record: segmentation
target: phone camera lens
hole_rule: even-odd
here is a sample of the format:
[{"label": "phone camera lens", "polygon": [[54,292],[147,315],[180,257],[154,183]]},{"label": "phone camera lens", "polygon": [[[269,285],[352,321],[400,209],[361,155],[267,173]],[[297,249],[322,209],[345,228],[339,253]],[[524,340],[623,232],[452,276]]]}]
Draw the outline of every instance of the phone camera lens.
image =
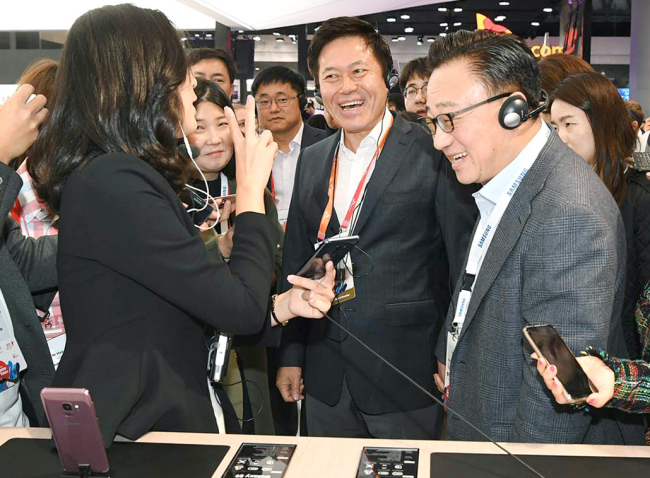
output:
[{"label": "phone camera lens", "polygon": [[63,403],[62,406],[65,411],[71,411],[72,409],[72,407],[70,403]]}]

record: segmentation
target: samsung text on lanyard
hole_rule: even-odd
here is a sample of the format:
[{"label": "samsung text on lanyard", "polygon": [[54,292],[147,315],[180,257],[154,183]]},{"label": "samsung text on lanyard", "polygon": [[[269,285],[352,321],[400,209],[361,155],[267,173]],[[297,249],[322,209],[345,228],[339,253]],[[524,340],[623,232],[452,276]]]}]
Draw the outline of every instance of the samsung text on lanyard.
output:
[{"label": "samsung text on lanyard", "polygon": [[452,324],[452,331],[448,333],[446,355],[445,384],[445,394],[448,398],[448,393],[451,371],[451,361],[466,318],[477,273],[482,260],[488,250],[500,221],[512,198],[535,159],[533,155],[517,173],[514,177],[509,188],[502,195],[490,215],[486,225],[482,232],[478,228],[473,238],[466,268],[463,277],[462,287],[458,297],[457,304]]}]

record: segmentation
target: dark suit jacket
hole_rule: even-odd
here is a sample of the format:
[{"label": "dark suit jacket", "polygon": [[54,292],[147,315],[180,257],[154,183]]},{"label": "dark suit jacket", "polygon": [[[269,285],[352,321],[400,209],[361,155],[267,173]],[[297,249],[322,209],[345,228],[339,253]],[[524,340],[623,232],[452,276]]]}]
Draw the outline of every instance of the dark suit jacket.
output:
[{"label": "dark suit jacket", "polygon": [[[360,236],[359,247],[373,259],[374,267],[366,256],[357,250],[351,252],[356,274],[371,273],[355,279],[356,298],[342,305],[345,316],[335,307],[332,316],[415,380],[430,390],[434,388],[432,376],[435,366],[434,346],[447,309],[450,295],[450,263],[453,275],[458,274],[469,235],[476,216],[476,207],[469,191],[457,182],[447,160],[434,151],[431,138],[418,126],[396,117],[368,185],[366,197],[353,233]],[[429,405],[432,401],[326,320],[295,319],[284,329],[281,365],[303,367],[307,393],[332,406],[338,402],[344,374],[355,402],[362,411],[373,414],[421,408]],[[335,150],[340,138],[340,132],[302,151],[298,165],[285,238],[284,277],[297,271],[313,253],[319,224],[327,202],[327,188]],[[334,214],[327,232],[328,237],[339,233],[339,222]],[[300,321],[308,329],[306,336],[299,334]]]},{"label": "dark suit jacket", "polygon": [[252,334],[269,325],[266,313],[278,231],[263,214],[245,213],[238,216],[230,265],[211,263],[207,251],[181,202],[164,178],[148,164],[130,155],[110,153],[91,160],[71,175],[64,188],[61,207],[59,262],[60,292],[67,333],[67,346],[54,380],[56,386],[89,388],[94,400],[105,441],[110,444],[116,433],[135,439],[150,430],[216,432],[217,428],[209,397],[206,372],[207,354],[204,338],[206,325],[234,334]]},{"label": "dark suit jacket", "polygon": [[[619,210],[610,193],[589,165],[566,146],[554,131],[514,195],[495,233],[476,280],[465,323],[452,359],[449,406],[495,440],[506,442],[592,443],[623,443],[625,431],[601,409],[589,413],[557,405],[536,370],[536,363],[528,357],[531,351],[523,339],[522,330],[526,325],[553,324],[575,355],[588,346],[602,347],[615,356],[626,356],[620,318],[625,276],[625,235]],[[448,415],[447,438],[459,440],[485,440],[453,415]],[[446,356],[446,331],[450,329],[462,281],[458,281],[446,322],[445,333],[441,333],[437,351],[441,358]],[[642,440],[642,431],[639,427],[637,439]]]},{"label": "dark suit jacket", "polygon": [[[23,408],[33,426],[37,426],[44,420],[44,412],[39,393],[43,387],[49,386],[54,374],[54,369],[50,354],[33,299],[32,294],[50,293],[50,303],[57,283],[56,268],[56,253],[58,240],[56,236],[47,236],[36,240],[23,236],[19,225],[8,215],[22,185],[20,177],[9,167],[0,163],[0,225],[2,232],[0,239],[0,286],[10,313],[15,335],[27,363],[27,369],[21,373],[21,394],[23,401]],[[46,310],[49,303],[43,303]]]},{"label": "dark suit jacket", "polygon": [[318,142],[327,137],[326,132],[317,128],[311,126],[305,123],[304,125],[303,134],[301,142],[301,151],[310,146]]}]

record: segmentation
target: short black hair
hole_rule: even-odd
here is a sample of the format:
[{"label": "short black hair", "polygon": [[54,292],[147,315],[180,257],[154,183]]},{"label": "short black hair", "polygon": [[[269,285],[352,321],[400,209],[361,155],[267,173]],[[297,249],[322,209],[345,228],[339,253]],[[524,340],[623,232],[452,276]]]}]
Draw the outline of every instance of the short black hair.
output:
[{"label": "short black hair", "polygon": [[413,77],[417,76],[427,80],[427,82],[432,72],[431,68],[426,57],[421,57],[410,61],[405,65],[400,75],[399,82],[400,89],[403,93],[409,80]]},{"label": "short black hair", "polygon": [[231,84],[234,83],[237,70],[237,65],[228,52],[222,49],[204,48],[200,48],[192,50],[188,54],[188,62],[190,67],[206,59],[214,59],[222,61],[225,65],[227,69]]},{"label": "short black hair", "polygon": [[541,99],[540,68],[532,52],[522,39],[514,35],[497,33],[484,30],[471,31],[461,30],[450,34],[432,44],[427,59],[432,70],[455,60],[466,59],[470,64],[471,71],[491,94],[503,93],[509,90],[521,91],[527,98],[529,109],[538,107]]},{"label": "short black hair", "polygon": [[232,103],[223,90],[218,84],[202,78],[197,78],[197,86],[193,89],[198,99],[193,103],[196,108],[201,102],[210,102],[222,109],[226,107],[232,108]]},{"label": "short black hair", "polygon": [[397,112],[401,112],[405,111],[405,103],[403,95],[400,93],[389,93],[388,96],[388,102],[389,104],[393,104],[395,107]]},{"label": "short black hair", "polygon": [[282,66],[274,66],[261,70],[256,76],[250,90],[255,97],[260,86],[276,83],[287,83],[296,91],[300,98],[304,98],[306,95],[306,82],[302,75],[292,69]]},{"label": "short black hair", "polygon": [[362,37],[382,67],[382,73],[385,78],[388,74],[389,70],[393,67],[393,62],[390,48],[383,36],[379,34],[371,24],[364,20],[354,17],[337,17],[326,21],[319,27],[312,39],[308,51],[308,68],[316,83],[318,85],[319,56],[324,47],[331,42],[340,38],[351,37]]}]

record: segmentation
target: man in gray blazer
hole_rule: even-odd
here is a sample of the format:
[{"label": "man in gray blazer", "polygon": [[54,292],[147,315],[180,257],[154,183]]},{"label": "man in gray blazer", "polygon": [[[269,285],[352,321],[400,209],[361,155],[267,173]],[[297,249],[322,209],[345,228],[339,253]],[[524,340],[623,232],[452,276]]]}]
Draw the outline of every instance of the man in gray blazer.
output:
[{"label": "man in gray blazer", "polygon": [[[512,442],[598,443],[634,442],[634,432],[601,411],[588,412],[556,405],[537,373],[521,331],[526,325],[553,324],[575,355],[588,346],[602,347],[615,354],[626,353],[619,320],[624,280],[625,247],[623,226],[616,203],[592,168],[562,143],[557,135],[537,116],[543,107],[538,67],[533,56],[523,41],[511,35],[460,31],[432,44],[428,58],[433,70],[428,86],[428,122],[437,149],[444,151],[461,183],[480,183],[484,185],[474,196],[480,212],[460,279],[456,285],[444,330],[440,335],[436,356],[447,358],[439,367],[435,382],[447,392],[447,404],[494,440]],[[451,414],[447,423],[447,438],[459,440],[485,440],[480,434]]]},{"label": "man in gray blazer", "polygon": [[57,236],[43,237],[37,240],[23,237],[19,225],[8,216],[22,185],[20,177],[7,165],[12,158],[23,153],[36,138],[38,127],[47,114],[44,97],[39,95],[26,105],[27,100],[34,89],[29,85],[23,85],[0,109],[0,294],[3,299],[0,309],[4,319],[11,319],[5,323],[21,350],[28,367],[20,373],[18,380],[0,380],[0,426],[38,426],[43,419],[44,413],[39,394],[42,388],[49,385],[54,375],[53,364],[32,296],[39,293],[43,301],[39,308],[46,310],[54,295],[57,282],[56,269]]}]

